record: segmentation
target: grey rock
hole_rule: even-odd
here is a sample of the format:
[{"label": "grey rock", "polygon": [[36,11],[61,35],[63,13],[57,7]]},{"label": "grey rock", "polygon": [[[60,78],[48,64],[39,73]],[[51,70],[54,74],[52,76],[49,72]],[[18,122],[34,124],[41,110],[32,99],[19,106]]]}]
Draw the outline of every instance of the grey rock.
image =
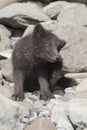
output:
[{"label": "grey rock", "polygon": [[10,48],[10,43],[11,41],[10,40],[11,32],[2,25],[0,25],[0,51],[3,51]]},{"label": "grey rock", "polygon": [[61,102],[56,105],[54,107],[52,111],[51,120],[57,124],[56,128],[57,126],[57,128],[61,127],[67,130],[74,130],[67,117],[67,112],[66,111],[67,107],[65,103],[63,102]]},{"label": "grey rock", "polygon": [[61,12],[58,16],[57,20],[59,20],[57,21],[65,24],[66,22],[66,24],[69,23],[69,24],[72,23],[78,25],[83,26],[87,25],[87,17],[86,19],[87,15],[87,10],[86,6],[82,4],[78,4],[76,3],[72,4],[70,3],[71,6],[68,7],[61,11]]},{"label": "grey rock", "polygon": [[78,126],[82,128],[86,128],[84,127],[87,126],[87,99],[75,98],[73,99],[71,99],[67,104],[68,107],[67,108],[68,115],[71,121],[72,123],[73,121],[73,125],[74,123],[77,127]]},{"label": "grey rock", "polygon": [[5,97],[0,95],[0,104],[1,102],[0,107],[0,118],[1,116],[0,123],[0,130],[15,130],[19,129],[20,130],[21,125],[19,125],[20,123],[20,119],[24,118],[23,117],[28,115],[29,114],[28,110],[24,107],[15,102],[10,99],[5,98]]},{"label": "grey rock", "polygon": [[6,59],[8,60],[2,60],[1,63],[1,70],[2,74],[5,78],[7,81],[13,82],[12,68],[12,66],[11,59]]},{"label": "grey rock", "polygon": [[38,22],[39,21],[47,21],[51,19],[43,12],[41,7],[37,4],[34,2],[29,2],[27,3],[15,3],[8,6],[0,10],[0,23],[1,23],[12,26],[16,28],[18,27],[22,28],[26,28],[29,24],[30,23],[34,24]]},{"label": "grey rock", "polygon": [[87,28],[73,25],[70,26],[66,25],[59,24],[58,26],[57,24],[57,28],[54,32],[57,36],[65,40],[66,41],[66,45],[65,46],[61,51],[60,53],[63,59],[64,67],[65,68],[63,68],[65,72],[81,72],[85,71],[86,73],[87,69],[87,48],[86,50],[87,46]]}]

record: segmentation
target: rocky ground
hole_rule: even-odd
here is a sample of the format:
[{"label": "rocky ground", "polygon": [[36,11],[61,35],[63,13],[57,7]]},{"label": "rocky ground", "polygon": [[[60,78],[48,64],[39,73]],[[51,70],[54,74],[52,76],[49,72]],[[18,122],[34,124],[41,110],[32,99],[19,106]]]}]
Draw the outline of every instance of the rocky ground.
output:
[{"label": "rocky ground", "polygon": [[[21,0],[6,0],[1,0],[0,7],[0,64],[0,130],[57,130],[87,130],[87,72],[87,16],[87,9],[86,5],[78,3],[71,3],[63,1],[57,1],[46,5],[39,2],[29,2],[15,3],[17,2],[21,2]],[[12,73],[11,56],[14,45],[16,41],[32,32],[35,25],[39,22],[47,29],[51,31],[59,37],[63,39],[67,42],[66,46],[61,50],[61,55],[64,61],[64,71],[66,72],[65,77],[72,77],[78,81],[78,86],[66,88],[64,94],[61,89],[54,92],[55,98],[48,101],[44,101],[39,99],[39,97],[34,94],[30,93],[29,92],[25,93],[25,98],[23,102],[16,101],[12,101],[10,98],[13,93],[14,87]]]}]

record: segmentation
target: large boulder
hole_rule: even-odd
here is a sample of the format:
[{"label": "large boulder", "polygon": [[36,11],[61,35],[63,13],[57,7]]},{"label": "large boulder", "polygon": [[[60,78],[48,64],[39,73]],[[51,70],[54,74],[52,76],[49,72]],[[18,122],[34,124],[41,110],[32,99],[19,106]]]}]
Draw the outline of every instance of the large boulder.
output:
[{"label": "large boulder", "polygon": [[82,4],[76,4],[78,3],[71,4],[70,2],[70,6],[67,7],[62,10],[60,14],[59,14],[57,18],[58,22],[65,24],[68,24],[66,23],[71,24],[71,23],[76,24],[82,26],[83,26],[87,25],[87,7],[86,6]]},{"label": "large boulder", "polygon": [[24,28],[28,26],[30,22],[31,25],[31,23],[33,24],[37,23],[41,21],[47,21],[51,19],[43,12],[43,11],[41,6],[33,2],[29,2],[27,3],[15,3],[8,6],[0,10],[0,23],[4,23],[3,24],[12,26],[16,28],[19,27]]},{"label": "large boulder", "polygon": [[10,4],[21,1],[23,0],[0,0],[0,9]]},{"label": "large boulder", "polygon": [[86,27],[82,27],[73,25],[69,26],[70,25],[64,25],[60,24],[62,25],[59,24],[57,27],[57,28],[54,32],[57,36],[65,40],[66,41],[66,45],[65,46],[61,51],[60,53],[63,58],[64,67],[64,71],[69,72],[83,72],[87,71],[87,59],[86,61],[87,57],[87,29]]}]

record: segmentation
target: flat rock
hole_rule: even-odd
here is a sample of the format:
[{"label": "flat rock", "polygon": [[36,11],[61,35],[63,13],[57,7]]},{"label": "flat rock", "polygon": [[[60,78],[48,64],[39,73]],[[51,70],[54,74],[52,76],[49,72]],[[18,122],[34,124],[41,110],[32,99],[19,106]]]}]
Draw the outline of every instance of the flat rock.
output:
[{"label": "flat rock", "polygon": [[30,23],[34,24],[40,21],[40,22],[43,21],[47,21],[51,19],[43,12],[41,7],[37,4],[34,2],[28,2],[26,3],[15,3],[8,6],[0,10],[0,23],[4,23],[3,24],[12,26],[16,28],[18,27],[22,28],[26,28],[29,24]]}]

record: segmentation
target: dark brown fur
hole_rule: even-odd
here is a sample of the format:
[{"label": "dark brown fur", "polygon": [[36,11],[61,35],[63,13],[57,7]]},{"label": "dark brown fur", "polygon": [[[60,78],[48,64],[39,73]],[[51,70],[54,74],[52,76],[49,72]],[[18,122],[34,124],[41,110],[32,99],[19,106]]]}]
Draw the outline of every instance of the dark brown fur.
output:
[{"label": "dark brown fur", "polygon": [[[15,99],[24,99],[24,92],[23,88],[24,82],[27,77],[32,77],[32,74],[35,78],[36,77],[38,84],[39,82],[40,87],[41,97],[46,100],[52,98],[53,98],[53,96],[49,88],[51,86],[55,85],[58,80],[53,82],[51,82],[51,78],[53,75],[53,73],[56,74],[56,70],[60,71],[59,72],[57,75],[57,77],[59,73],[59,78],[61,77],[62,61],[62,59],[59,54],[60,49],[65,45],[65,41],[60,39],[50,32],[45,29],[39,24],[34,28],[34,29],[33,33],[17,42],[14,49],[12,57],[13,69],[14,85],[15,93],[14,95]],[[34,82],[34,80],[31,81]],[[32,87],[30,83],[30,86]]]}]

